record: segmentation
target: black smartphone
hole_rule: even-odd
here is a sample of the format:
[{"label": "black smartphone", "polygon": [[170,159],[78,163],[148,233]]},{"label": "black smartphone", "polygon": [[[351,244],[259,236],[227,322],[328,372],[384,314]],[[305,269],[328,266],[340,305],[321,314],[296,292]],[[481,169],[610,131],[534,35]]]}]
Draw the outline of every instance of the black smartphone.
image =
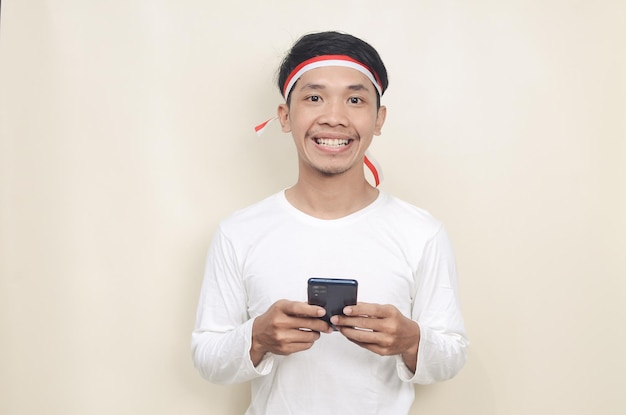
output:
[{"label": "black smartphone", "polygon": [[320,306],[326,308],[326,314],[320,318],[326,321],[334,330],[338,329],[330,323],[330,317],[334,315],[342,315],[344,306],[357,305],[357,300],[358,282],[353,279],[325,278],[310,278],[308,281],[308,304]]}]

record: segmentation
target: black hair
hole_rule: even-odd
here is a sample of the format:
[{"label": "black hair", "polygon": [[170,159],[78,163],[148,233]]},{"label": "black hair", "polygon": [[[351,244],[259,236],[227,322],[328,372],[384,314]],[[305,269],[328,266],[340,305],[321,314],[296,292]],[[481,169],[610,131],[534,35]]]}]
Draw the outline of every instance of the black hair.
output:
[{"label": "black hair", "polygon": [[[388,86],[388,78],[386,69],[383,62],[378,53],[370,44],[354,36],[348,34],[335,31],[327,31],[304,35],[293,45],[283,60],[279,68],[278,75],[278,87],[282,95],[285,81],[292,71],[300,64],[305,61],[314,57],[325,55],[346,55],[364,64],[377,74],[382,85],[381,96],[385,92]],[[377,103],[380,107],[380,97],[377,93]],[[285,97],[288,105],[290,101],[290,96]]]}]

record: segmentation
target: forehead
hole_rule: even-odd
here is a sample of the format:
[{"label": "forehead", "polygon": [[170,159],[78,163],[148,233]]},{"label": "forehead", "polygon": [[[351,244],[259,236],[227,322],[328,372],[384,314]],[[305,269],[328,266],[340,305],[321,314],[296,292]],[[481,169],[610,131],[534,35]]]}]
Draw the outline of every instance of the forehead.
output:
[{"label": "forehead", "polygon": [[306,72],[298,79],[298,86],[294,89],[301,89],[309,87],[313,85],[317,87],[326,87],[345,88],[354,89],[354,87],[362,87],[376,94],[376,90],[369,78],[359,71],[351,68],[336,66],[328,66],[312,69]]}]

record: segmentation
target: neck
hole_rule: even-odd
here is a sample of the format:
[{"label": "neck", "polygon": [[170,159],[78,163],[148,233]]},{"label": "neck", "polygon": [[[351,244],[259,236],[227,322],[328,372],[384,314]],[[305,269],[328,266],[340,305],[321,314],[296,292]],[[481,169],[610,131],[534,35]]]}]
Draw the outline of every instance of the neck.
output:
[{"label": "neck", "polygon": [[287,199],[294,207],[311,216],[323,219],[337,219],[348,215],[362,209],[370,204],[378,197],[379,191],[368,183],[363,175],[359,180],[344,180],[338,177],[332,177],[304,178],[300,176],[296,184],[292,187],[286,190],[285,195]]}]

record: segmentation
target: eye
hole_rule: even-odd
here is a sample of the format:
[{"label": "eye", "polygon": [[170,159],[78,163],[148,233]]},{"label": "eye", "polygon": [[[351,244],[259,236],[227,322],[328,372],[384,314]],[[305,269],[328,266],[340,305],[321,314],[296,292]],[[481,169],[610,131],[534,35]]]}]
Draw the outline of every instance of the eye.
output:
[{"label": "eye", "polygon": [[321,97],[316,95],[312,95],[312,96],[307,97],[307,101],[308,100],[311,102],[319,102],[321,99]]},{"label": "eye", "polygon": [[363,100],[361,98],[357,97],[350,97],[349,100],[350,103],[353,104],[359,104],[363,102]]}]

